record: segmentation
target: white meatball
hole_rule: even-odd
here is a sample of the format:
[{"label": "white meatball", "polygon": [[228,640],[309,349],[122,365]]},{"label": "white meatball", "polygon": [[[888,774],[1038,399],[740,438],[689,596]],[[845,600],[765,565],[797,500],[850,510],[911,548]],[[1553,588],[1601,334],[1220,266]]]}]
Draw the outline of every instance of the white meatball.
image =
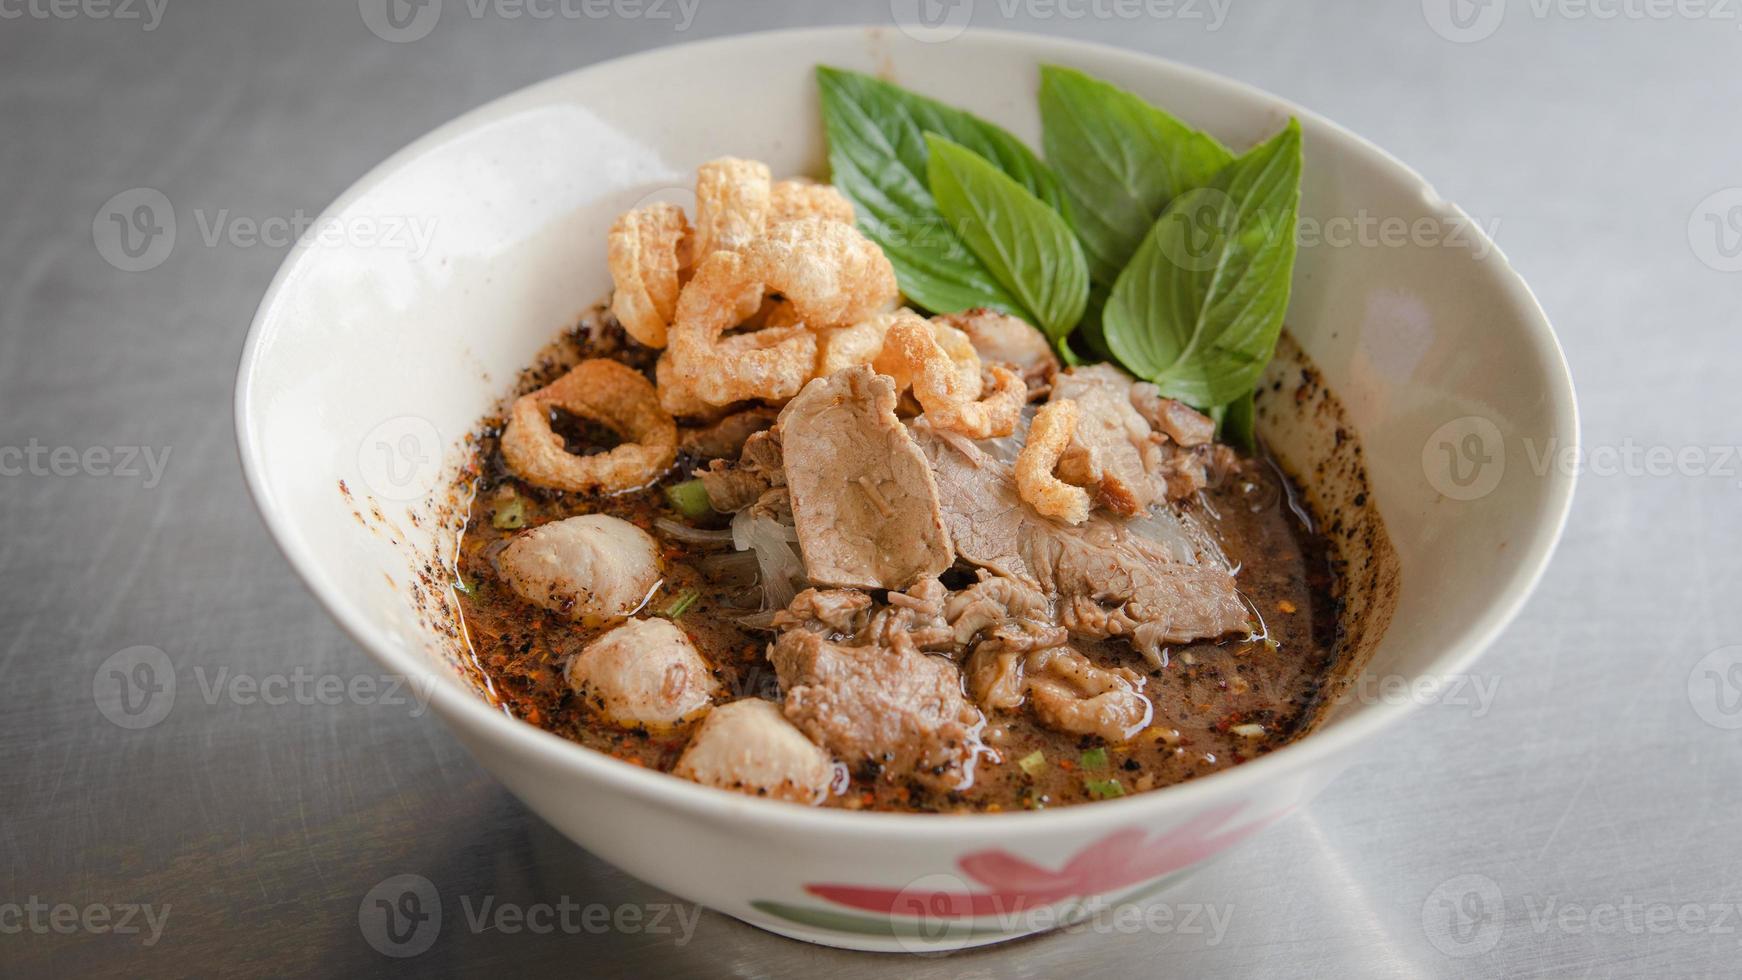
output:
[{"label": "white meatball", "polygon": [[828,753],[810,741],[799,729],[787,720],[775,704],[750,697],[714,709],[703,722],[673,769],[674,774],[699,783],[748,794],[814,805],[825,798],[836,775],[836,767]]},{"label": "white meatball", "polygon": [[671,729],[705,711],[720,686],[704,659],[681,630],[665,619],[637,619],[628,621],[594,640],[569,662],[566,675],[571,688],[585,700],[590,709],[605,720],[625,728]]},{"label": "white meatball", "polygon": [[596,625],[638,611],[661,579],[656,541],[637,526],[611,516],[593,514],[546,524],[515,537],[502,552],[496,565],[509,586],[524,599],[573,620]]}]

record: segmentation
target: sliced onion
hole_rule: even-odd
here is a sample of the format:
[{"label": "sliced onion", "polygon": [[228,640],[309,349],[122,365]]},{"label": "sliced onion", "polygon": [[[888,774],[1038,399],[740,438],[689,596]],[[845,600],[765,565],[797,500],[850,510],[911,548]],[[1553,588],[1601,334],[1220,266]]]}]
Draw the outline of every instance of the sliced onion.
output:
[{"label": "sliced onion", "polygon": [[696,528],[660,516],[652,522],[660,532],[671,539],[688,544],[716,547],[723,547],[733,543],[733,532],[729,529],[712,530]]},{"label": "sliced onion", "polygon": [[759,631],[770,631],[774,629],[773,620],[777,610],[765,610],[751,614],[735,617],[735,621],[741,626],[747,629]]},{"label": "sliced onion", "polygon": [[752,508],[735,514],[732,523],[733,544],[740,550],[751,550],[756,556],[767,610],[783,609],[792,601],[805,579],[805,567],[797,546],[796,529]]}]

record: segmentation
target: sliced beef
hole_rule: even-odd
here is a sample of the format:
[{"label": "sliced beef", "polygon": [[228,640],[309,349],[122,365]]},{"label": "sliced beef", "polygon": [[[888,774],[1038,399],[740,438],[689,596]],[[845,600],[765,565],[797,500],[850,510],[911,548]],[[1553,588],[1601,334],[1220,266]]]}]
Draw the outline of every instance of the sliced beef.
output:
[{"label": "sliced beef", "polygon": [[1078,406],[1079,422],[1070,446],[1061,457],[1056,471],[1063,480],[1092,490],[1096,504],[1127,518],[1144,512],[1154,501],[1186,499],[1207,485],[1207,468],[1214,468],[1229,450],[1213,445],[1214,421],[1183,404],[1161,396],[1153,384],[1138,382],[1112,364],[1074,368],[1059,375],[1051,397],[1072,399]]},{"label": "sliced beef", "polygon": [[1031,653],[1027,661],[1027,686],[1037,718],[1047,727],[1073,734],[1098,736],[1110,742],[1126,741],[1150,723],[1154,706],[1142,692],[1143,675],[1127,668],[1106,669],[1095,666],[1086,656],[1068,646]]},{"label": "sliced beef", "polygon": [[891,779],[912,778],[935,789],[959,789],[971,781],[984,716],[963,697],[959,670],[946,658],[876,644],[853,646],[832,642],[814,631],[795,629],[784,632],[768,653],[785,693],[784,715],[814,741],[851,766],[879,772]]},{"label": "sliced beef", "polygon": [[869,624],[873,602],[870,596],[857,590],[831,589],[827,590],[807,589],[798,594],[788,606],[775,614],[772,624],[776,629],[805,629],[835,638],[849,638],[859,636]]},{"label": "sliced beef", "polygon": [[716,458],[707,468],[695,471],[695,475],[701,479],[713,509],[723,513],[734,513],[755,504],[768,491],[786,486],[780,436],[774,429],[752,433],[746,438],[736,463]]},{"label": "sliced beef", "polygon": [[930,463],[943,505],[943,516],[958,556],[970,563],[999,574],[1037,584],[1021,554],[1019,545],[1024,533],[1045,522],[1020,500],[1015,486],[1010,463],[997,458],[971,439],[935,430],[922,418],[911,427],[915,439]]},{"label": "sliced beef", "polygon": [[1189,448],[1210,443],[1214,436],[1215,424],[1213,420],[1182,403],[1162,396],[1154,385],[1146,382],[1132,384],[1130,397],[1133,405],[1152,427],[1166,435],[1178,445]]},{"label": "sliced beef", "polygon": [[1032,395],[1050,385],[1059,368],[1059,361],[1046,337],[1037,329],[1021,319],[986,308],[979,308],[963,312],[938,316],[937,320],[963,331],[983,360],[1008,364],[1016,368],[1023,378]]},{"label": "sliced beef", "polygon": [[1026,699],[1031,702],[1036,717],[1044,726],[1070,734],[1098,736],[1110,742],[1126,741],[1147,725],[1153,716],[1153,705],[1143,693],[1144,676],[1132,669],[1099,667],[1079,652],[1063,644],[1025,651],[993,641],[977,646],[964,670],[973,699],[986,710],[1018,711]]},{"label": "sliced beef", "polygon": [[701,427],[681,430],[680,446],[683,451],[704,459],[738,459],[749,437],[772,427],[777,415],[775,408],[755,407],[729,415],[715,423]]},{"label": "sliced beef", "polygon": [[1029,536],[1024,555],[1044,589],[1061,597],[1061,622],[1075,634],[1099,638],[1126,637],[1145,658],[1160,664],[1163,645],[1221,636],[1248,628],[1250,616],[1236,589],[1234,577],[1226,567],[1205,560],[1194,564],[1178,561],[1168,548],[1131,530],[1125,523],[1094,518],[1080,527]]},{"label": "sliced beef", "polygon": [[954,642],[963,649],[973,648],[976,643],[997,642],[1001,647],[1023,651],[1064,644],[1067,632],[1055,624],[1055,603],[1047,595],[1014,579],[983,574],[981,580],[968,588],[950,594],[944,604],[944,617],[951,630]]},{"label": "sliced beef", "polygon": [[1066,482],[1091,489],[1097,504],[1126,517],[1141,513],[1160,497],[1157,483],[1146,464],[1146,455],[1156,444],[1155,435],[1147,420],[1134,407],[1131,396],[1134,379],[1110,364],[1074,368],[1057,376],[1051,399],[1070,399],[1077,404],[1078,421],[1069,446],[1060,457],[1056,472]]},{"label": "sliced beef", "polygon": [[896,415],[893,382],[861,366],[811,381],[781,412],[778,425],[786,479],[801,550],[809,577],[815,584],[841,587],[899,589],[947,570],[955,558],[943,521],[936,483],[922,453]]},{"label": "sliced beef", "polygon": [[1040,517],[1017,498],[1010,466],[969,441],[943,438],[922,421],[913,426],[916,438],[932,465],[944,504],[944,516],[959,555],[968,562],[1019,581],[1058,601],[1058,621],[1075,633],[1093,638],[1126,637],[1151,663],[1161,664],[1163,645],[1226,635],[1247,628],[1248,614],[1228,566],[1208,549],[1195,547],[1189,539],[1162,540],[1147,533],[1160,523],[1153,518],[1128,522],[1096,514],[1080,526],[1065,525]]}]

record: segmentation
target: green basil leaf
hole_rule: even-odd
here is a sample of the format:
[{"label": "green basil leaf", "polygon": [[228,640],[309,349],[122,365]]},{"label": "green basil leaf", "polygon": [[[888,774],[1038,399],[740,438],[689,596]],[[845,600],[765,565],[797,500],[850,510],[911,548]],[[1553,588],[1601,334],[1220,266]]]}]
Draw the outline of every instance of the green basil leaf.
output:
[{"label": "green basil leaf", "polygon": [[1110,350],[1128,370],[1157,384],[1164,394],[1205,410],[1231,402],[1252,389],[1272,354],[1288,304],[1295,253],[1302,162],[1299,123],[1293,119],[1281,133],[1235,160],[1207,187],[1187,192],[1170,204],[1117,280],[1103,313],[1103,331]]},{"label": "green basil leaf", "polygon": [[998,281],[942,217],[928,188],[926,132],[937,132],[977,151],[1042,199],[1063,207],[1056,181],[1041,161],[1011,134],[976,117],[863,74],[820,66],[817,70],[833,184],[855,204],[861,229],[882,247],[895,269],[903,292],[918,305],[935,312],[952,312],[985,305],[1015,315],[1024,315],[1019,302]]},{"label": "green basil leaf", "polygon": [[1033,321],[1055,344],[1063,340],[1082,317],[1090,289],[1086,262],[1071,227],[1060,214],[980,155],[942,136],[927,133],[929,184],[941,213],[1002,285],[1019,299]]},{"label": "green basil leaf", "polygon": [[1062,209],[1062,199],[1055,177],[1039,157],[1011,133],[972,114],[867,75],[820,65],[816,72],[823,91],[863,107],[885,137],[895,159],[916,179],[925,183],[928,152],[923,135],[928,132],[939,134],[974,151],[1055,209]]},{"label": "green basil leaf", "polygon": [[1110,287],[1169,202],[1183,192],[1208,185],[1233,159],[1233,154],[1212,136],[1198,131],[1132,93],[1073,69],[1051,65],[1042,66],[1039,98],[1045,156],[1061,184],[1069,216],[1076,229],[1095,281]]}]

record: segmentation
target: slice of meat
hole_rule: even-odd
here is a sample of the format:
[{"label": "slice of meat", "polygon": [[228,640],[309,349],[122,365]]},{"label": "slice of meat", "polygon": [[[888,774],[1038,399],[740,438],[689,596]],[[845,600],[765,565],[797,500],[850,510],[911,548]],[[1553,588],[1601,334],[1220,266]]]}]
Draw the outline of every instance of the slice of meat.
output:
[{"label": "slice of meat", "polygon": [[1178,401],[1161,396],[1155,385],[1145,382],[1137,382],[1131,386],[1131,402],[1138,412],[1157,430],[1165,434],[1180,446],[1193,447],[1211,442],[1215,433],[1215,421]]},{"label": "slice of meat", "polygon": [[894,383],[861,365],[810,382],[781,412],[778,427],[792,509],[807,572],[815,584],[842,587],[898,589],[948,570],[955,556],[943,524],[936,483],[922,453],[896,416]]},{"label": "slice of meat", "polygon": [[596,513],[548,523],[516,535],[501,552],[495,565],[511,589],[524,599],[567,618],[593,626],[633,613],[643,605],[661,577],[657,542],[643,530],[616,517]]},{"label": "slice of meat", "polygon": [[569,662],[565,675],[571,687],[598,717],[621,727],[663,730],[676,727],[705,711],[721,687],[710,668],[683,631],[665,619],[632,619],[591,642]]},{"label": "slice of meat", "polygon": [[672,771],[674,775],[707,785],[747,794],[813,805],[826,798],[838,771],[830,756],[787,720],[775,704],[756,698],[747,698],[713,709],[697,730]]},{"label": "slice of meat", "polygon": [[850,638],[858,636],[869,623],[873,603],[870,596],[861,591],[833,589],[827,590],[807,589],[798,594],[788,606],[775,614],[772,624],[776,629],[800,628],[837,638]]},{"label": "slice of meat", "polygon": [[942,513],[957,555],[966,561],[999,574],[1038,584],[1020,555],[1021,536],[1043,521],[1018,498],[1010,464],[999,460],[974,441],[954,434],[938,431],[922,418],[910,426],[913,436],[930,463],[943,506]]},{"label": "slice of meat", "polygon": [[780,438],[776,430],[764,430],[747,436],[736,462],[715,459],[707,468],[695,471],[695,476],[701,479],[713,509],[723,513],[734,513],[753,505],[770,490],[786,486]]},{"label": "slice of meat", "polygon": [[1141,513],[1160,497],[1157,485],[1145,463],[1145,451],[1156,442],[1152,428],[1131,402],[1132,378],[1110,364],[1074,368],[1057,376],[1051,398],[1073,400],[1077,407],[1077,423],[1069,446],[1059,459],[1056,471],[1062,480],[1092,490],[1098,504],[1126,517]]},{"label": "slice of meat", "polygon": [[1094,638],[1125,637],[1152,663],[1161,664],[1163,645],[1226,635],[1248,628],[1248,611],[1239,596],[1231,570],[1208,548],[1194,548],[1189,540],[1162,541],[1143,532],[1158,523],[1155,512],[1141,521],[1129,522],[1095,513],[1083,525],[1071,526],[1041,518],[1017,499],[1010,466],[968,440],[942,438],[922,421],[912,426],[917,440],[933,467],[944,506],[944,518],[962,559],[1017,580],[1059,601],[1059,621],[1074,633]]},{"label": "slice of meat", "polygon": [[1095,666],[1087,657],[1072,648],[1062,647],[1035,652],[1027,658],[1027,686],[1036,716],[1045,726],[1071,734],[1094,735],[1115,743],[1128,740],[1150,723],[1154,706],[1142,692],[1143,675],[1127,668],[1106,669]]},{"label": "slice of meat", "polygon": [[769,428],[778,416],[774,408],[755,407],[729,415],[715,423],[701,427],[681,430],[680,447],[683,451],[704,459],[735,459],[739,457],[748,438]]},{"label": "slice of meat", "polygon": [[1020,708],[1026,697],[1024,672],[1027,656],[1026,652],[991,644],[982,644],[969,658],[964,668],[964,676],[970,694],[974,701],[987,711],[1014,711]]},{"label": "slice of meat", "polygon": [[1152,663],[1160,664],[1163,645],[1216,637],[1249,629],[1250,616],[1228,568],[1204,560],[1192,565],[1178,560],[1166,547],[1133,531],[1126,523],[1093,518],[1081,528],[1031,535],[1023,554],[1045,590],[1061,597],[1061,622],[1075,634],[1099,638],[1126,637]]},{"label": "slice of meat", "polygon": [[784,715],[816,742],[853,767],[879,772],[887,779],[912,778],[925,785],[945,790],[962,788],[971,783],[985,717],[963,697],[960,673],[947,658],[877,645],[845,646],[806,630],[788,630],[771,647],[769,655],[785,693]]},{"label": "slice of meat", "polygon": [[1016,711],[1030,698],[1037,718],[1044,726],[1069,734],[1098,736],[1110,742],[1126,741],[1149,724],[1154,706],[1142,692],[1144,676],[1127,668],[1101,668],[1075,649],[1059,645],[1024,652],[995,641],[981,644],[970,657],[964,670],[974,701],[987,710]]},{"label": "slice of meat", "polygon": [[996,577],[982,573],[981,580],[968,588],[950,594],[944,603],[944,616],[951,628],[955,644],[964,649],[972,648],[978,640],[994,638],[1005,648],[1023,650],[1063,644],[1066,640],[1065,631],[1056,625],[1053,601],[1045,594],[1011,578]]},{"label": "slice of meat", "polygon": [[986,308],[979,308],[933,318],[963,331],[983,360],[1011,364],[1022,376],[1032,394],[1049,386],[1059,368],[1059,360],[1043,333],[1023,320]]}]

